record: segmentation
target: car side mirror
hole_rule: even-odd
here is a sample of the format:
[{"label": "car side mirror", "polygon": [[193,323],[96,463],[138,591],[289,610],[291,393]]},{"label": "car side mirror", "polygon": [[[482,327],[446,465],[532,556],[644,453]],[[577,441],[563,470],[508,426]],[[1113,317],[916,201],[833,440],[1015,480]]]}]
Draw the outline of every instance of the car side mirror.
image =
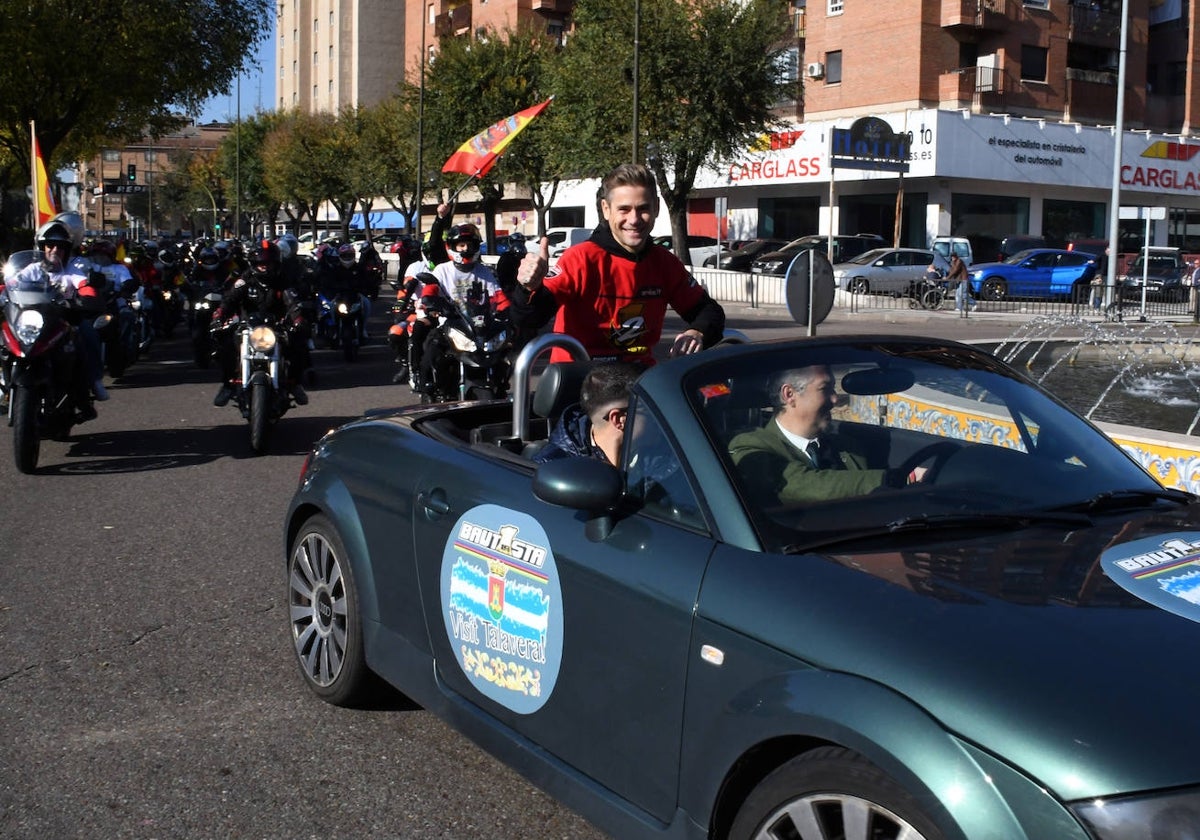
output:
[{"label": "car side mirror", "polygon": [[597,542],[606,538],[615,524],[617,508],[623,498],[624,482],[621,472],[605,461],[586,457],[569,457],[550,461],[539,465],[534,474],[532,489],[537,498],[547,503],[582,511],[588,514],[586,533],[589,540]]}]

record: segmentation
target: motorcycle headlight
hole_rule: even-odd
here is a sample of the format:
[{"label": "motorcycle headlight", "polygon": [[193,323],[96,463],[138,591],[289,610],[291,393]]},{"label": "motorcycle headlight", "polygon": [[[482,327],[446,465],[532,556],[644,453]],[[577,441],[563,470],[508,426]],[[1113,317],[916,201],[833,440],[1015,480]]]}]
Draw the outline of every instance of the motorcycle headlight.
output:
[{"label": "motorcycle headlight", "polygon": [[491,352],[499,350],[505,346],[507,338],[506,332],[502,332],[497,335],[485,343],[484,348],[486,352]]},{"label": "motorcycle headlight", "polygon": [[265,353],[270,352],[274,349],[277,339],[274,330],[269,327],[263,326],[259,326],[252,329],[250,335],[250,343],[254,350]]},{"label": "motorcycle headlight", "polygon": [[1168,840],[1172,838],[1189,836],[1200,822],[1200,787],[1154,794],[1137,795],[1126,798],[1107,800],[1097,800],[1073,805],[1072,809],[1100,840]]},{"label": "motorcycle headlight", "polygon": [[345,302],[339,302],[337,305],[337,310],[339,314],[344,315],[348,314],[349,310],[349,305]]},{"label": "motorcycle headlight", "polygon": [[211,309],[212,305],[209,301],[201,299],[203,300],[196,301],[194,305],[195,310],[199,311]]},{"label": "motorcycle headlight", "polygon": [[453,346],[457,351],[467,353],[473,352],[476,348],[474,340],[461,331],[455,328],[451,328],[447,330],[447,335]]},{"label": "motorcycle headlight", "polygon": [[162,294],[162,298],[164,302],[169,302],[172,297],[172,292],[168,290],[163,290]]},{"label": "motorcycle headlight", "polygon": [[24,310],[18,316],[15,331],[19,341],[24,344],[32,344],[37,340],[44,326],[44,319],[43,314],[35,310]]}]

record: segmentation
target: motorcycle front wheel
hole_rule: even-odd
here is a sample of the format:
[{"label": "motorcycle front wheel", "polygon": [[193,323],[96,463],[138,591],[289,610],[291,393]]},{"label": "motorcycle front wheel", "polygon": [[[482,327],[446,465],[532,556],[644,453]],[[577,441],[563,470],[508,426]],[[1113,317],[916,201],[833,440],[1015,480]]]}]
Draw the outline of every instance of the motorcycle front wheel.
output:
[{"label": "motorcycle front wheel", "polygon": [[15,386],[10,394],[12,413],[13,440],[15,465],[20,472],[30,475],[36,471],[40,448],[40,438],[38,426],[38,414],[39,408],[36,393],[27,388]]},{"label": "motorcycle front wheel", "polygon": [[266,383],[256,383],[251,386],[250,393],[250,414],[249,418],[251,447],[255,454],[261,454],[266,450],[269,427],[269,417],[271,394],[271,388]]}]

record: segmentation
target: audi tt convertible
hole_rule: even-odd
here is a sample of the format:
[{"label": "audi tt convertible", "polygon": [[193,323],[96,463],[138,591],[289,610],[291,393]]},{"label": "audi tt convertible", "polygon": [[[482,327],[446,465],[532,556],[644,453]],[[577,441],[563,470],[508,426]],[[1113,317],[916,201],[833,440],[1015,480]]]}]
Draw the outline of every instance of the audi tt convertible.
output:
[{"label": "audi tt convertible", "polygon": [[[518,358],[511,401],[430,405],[371,413],[323,437],[310,454],[283,528],[291,646],[308,689],[335,706],[365,703],[378,691],[397,691],[453,726],[616,838],[687,838],[1146,840],[1191,837],[1200,821],[1200,728],[1189,723],[1200,689],[1189,662],[1200,646],[1200,511],[1192,495],[1165,488],[1092,425],[988,353],[945,340],[868,336],[729,345],[661,363],[640,376],[631,400],[620,467],[588,458],[533,461],[560,411],[576,400],[587,361],[568,339],[543,335]],[[782,430],[780,405],[815,369],[833,377],[827,433],[853,458],[812,465]],[[577,361],[534,371],[544,350],[571,345]],[[732,453],[770,435],[779,442],[752,465]]]}]

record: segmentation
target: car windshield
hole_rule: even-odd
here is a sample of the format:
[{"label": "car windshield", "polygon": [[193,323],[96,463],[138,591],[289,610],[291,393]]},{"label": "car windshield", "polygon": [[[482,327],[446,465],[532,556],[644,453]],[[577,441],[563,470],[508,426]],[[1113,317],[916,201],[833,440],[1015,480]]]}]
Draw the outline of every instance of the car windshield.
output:
[{"label": "car windshield", "polygon": [[[885,535],[950,523],[966,528],[1034,521],[1074,522],[1080,506],[1106,493],[1156,500],[1166,492],[1099,431],[988,354],[957,345],[913,339],[845,341],[742,352],[690,372],[683,384],[706,433],[764,543],[773,550]],[[825,463],[815,465],[784,432],[818,437]],[[788,396],[797,404],[779,409]]]},{"label": "car windshield", "polygon": [[887,254],[890,249],[872,249],[861,254],[846,261],[849,263],[863,265],[868,265]]},{"label": "car windshield", "polygon": [[791,251],[806,247],[824,245],[824,237],[812,236],[811,235],[790,241],[779,249],[781,251]]},{"label": "car windshield", "polygon": [[1167,273],[1177,270],[1182,270],[1183,266],[1181,262],[1176,258],[1172,256],[1156,256],[1152,255],[1149,259],[1148,267],[1145,259],[1140,256],[1135,259],[1130,268],[1130,273],[1139,273],[1145,267],[1152,271]]}]

